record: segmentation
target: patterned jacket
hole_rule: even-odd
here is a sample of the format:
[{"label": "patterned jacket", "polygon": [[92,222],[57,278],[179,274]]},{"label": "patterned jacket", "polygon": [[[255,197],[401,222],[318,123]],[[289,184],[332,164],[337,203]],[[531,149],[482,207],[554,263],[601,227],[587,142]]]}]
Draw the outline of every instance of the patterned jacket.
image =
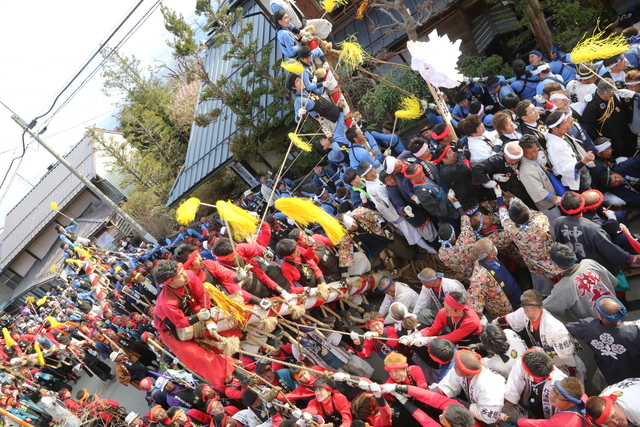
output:
[{"label": "patterned jacket", "polygon": [[464,279],[468,279],[471,275],[473,271],[473,259],[471,253],[477,238],[470,224],[470,218],[466,215],[461,215],[461,223],[460,234],[454,244],[450,247],[442,246],[439,250],[439,257],[443,264],[458,273]]},{"label": "patterned jacket", "polygon": [[474,264],[474,269],[471,278],[471,284],[468,290],[467,305],[474,308],[477,313],[482,313],[485,308],[492,317],[500,317],[512,312],[513,308],[507,296],[496,279],[483,267],[476,261]]},{"label": "patterned jacket", "polygon": [[500,212],[504,227],[519,250],[522,257],[528,269],[533,273],[553,278],[559,275],[561,271],[557,266],[550,258],[550,248],[555,239],[549,234],[550,226],[547,216],[538,211],[530,210],[530,221],[522,227],[518,226],[509,218],[507,207],[501,206]]},{"label": "patterned jacket", "polygon": [[[351,214],[359,226],[368,230],[370,230],[374,233],[381,236],[385,236],[384,230],[381,226],[385,221],[379,214],[372,210],[364,207],[359,207],[352,211]],[[358,250],[359,246],[349,231],[345,236],[338,244],[339,266],[342,267],[349,267],[353,266],[353,252]]]}]

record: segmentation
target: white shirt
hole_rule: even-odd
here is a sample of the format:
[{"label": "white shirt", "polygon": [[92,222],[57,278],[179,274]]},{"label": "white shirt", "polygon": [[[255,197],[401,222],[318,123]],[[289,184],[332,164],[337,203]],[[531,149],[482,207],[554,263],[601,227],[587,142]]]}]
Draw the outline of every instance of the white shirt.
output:
[{"label": "white shirt", "polygon": [[484,160],[494,154],[493,147],[484,139],[487,138],[495,145],[501,145],[502,141],[497,136],[497,132],[486,132],[481,136],[469,136],[467,140],[470,153],[470,163],[472,166]]},{"label": "white shirt", "polygon": [[379,312],[385,319],[384,324],[392,324],[396,321],[392,317],[389,311],[390,307],[393,302],[399,302],[405,305],[410,313],[411,313],[418,298],[418,294],[406,284],[399,282],[395,282],[395,296],[386,295],[380,307]]},{"label": "white shirt", "polygon": [[[518,405],[521,399],[525,402],[529,401],[531,390],[531,382],[529,374],[525,372],[522,362],[522,357],[519,357],[512,368],[506,383],[505,392],[505,400]],[[549,395],[554,382],[566,378],[566,374],[554,367],[550,375],[551,380],[545,381],[542,394],[542,405],[545,419],[550,419],[555,411],[554,407],[549,403]]]},{"label": "white shirt", "polygon": [[[413,313],[416,314],[421,310],[425,308],[433,308],[437,311],[443,307],[439,299],[433,289],[423,285],[417,301],[414,306]],[[461,292],[465,299],[468,297],[464,287],[458,280],[446,278],[441,278],[440,291],[443,296],[452,292],[455,291]]]},{"label": "white shirt", "polygon": [[614,394],[618,395],[616,402],[623,410],[630,424],[640,425],[640,405],[637,403],[640,402],[640,378],[629,378],[605,388],[599,396],[606,396]]}]

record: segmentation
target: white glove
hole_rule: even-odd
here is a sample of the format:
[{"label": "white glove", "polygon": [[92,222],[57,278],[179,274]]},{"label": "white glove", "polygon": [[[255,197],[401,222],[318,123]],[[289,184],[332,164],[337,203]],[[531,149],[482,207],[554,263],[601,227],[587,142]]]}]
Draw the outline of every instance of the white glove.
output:
[{"label": "white glove", "polygon": [[437,105],[434,103],[429,103],[428,106],[428,108],[432,110],[436,110],[437,109]]},{"label": "white glove", "polygon": [[312,79],[311,78],[311,83],[315,83],[313,84],[317,83],[318,79],[317,76],[314,75]]},{"label": "white glove", "polygon": [[369,386],[369,391],[371,391],[374,395],[374,396],[378,398],[381,397],[381,387],[379,384],[375,383],[371,383]]},{"label": "white glove", "polygon": [[361,389],[367,391],[369,390],[369,385],[370,383],[364,380],[360,380],[358,384],[356,385]]},{"label": "white glove", "polygon": [[[499,322],[497,318],[495,320],[494,318],[491,322],[491,324],[495,325],[499,325]],[[486,319],[486,316],[485,317]]]},{"label": "white glove", "polygon": [[180,363],[180,360],[178,358],[174,358],[172,362],[173,365],[176,366]]},{"label": "white glove", "polygon": [[304,108],[299,108],[298,113],[298,117],[301,118],[307,113],[306,109]]},{"label": "white glove", "polygon": [[378,333],[369,331],[364,333],[364,338],[365,340],[369,340],[373,339],[378,336]]},{"label": "white glove", "polygon": [[422,347],[427,345],[436,337],[421,337],[423,338],[418,338],[414,340],[413,345],[417,347]]},{"label": "white glove", "polygon": [[392,395],[402,404],[406,403],[408,401],[408,397],[402,394],[395,392],[393,392]]},{"label": "white glove", "polygon": [[543,95],[537,94],[535,96],[534,94],[534,99],[539,103],[544,105],[547,102]]},{"label": "white glove", "polygon": [[479,77],[475,77],[471,80],[474,82],[479,82],[483,79]]},{"label": "white glove", "polygon": [[348,377],[349,379],[349,374],[340,372],[337,372],[333,374],[333,380],[337,382],[344,382]]},{"label": "white glove", "polygon": [[292,218],[287,217],[287,222],[288,224],[293,226],[294,224],[295,226],[295,220],[291,219]]},{"label": "white glove", "polygon": [[308,423],[305,421],[301,419],[298,419],[295,424],[301,427],[309,427]]},{"label": "white glove", "polygon": [[211,317],[210,313],[208,309],[201,309],[197,314],[198,319],[202,321],[206,321],[210,319]]},{"label": "white glove", "polygon": [[328,62],[324,62],[322,66],[324,69],[329,70],[330,68],[330,64]]},{"label": "white glove", "polygon": [[406,335],[399,338],[398,342],[403,345],[408,346],[412,345],[413,341],[413,339],[412,335]]},{"label": "white glove", "polygon": [[236,272],[234,276],[234,281],[237,283],[239,283],[245,280],[246,278],[246,272],[243,268],[239,268]]},{"label": "white glove", "polygon": [[603,211],[605,215],[608,219],[616,219],[615,212],[611,211],[612,210],[605,209]]},{"label": "white glove", "polygon": [[298,418],[298,419],[302,418],[303,414],[302,410],[298,409],[295,409],[291,414],[294,418]]},{"label": "white glove", "polygon": [[259,304],[262,309],[267,310],[271,308],[271,303],[269,299],[265,298],[262,298]]},{"label": "white glove", "polygon": [[283,290],[280,295],[285,301],[290,302],[290,301],[295,298],[288,292]]},{"label": "white glove", "polygon": [[392,384],[386,383],[381,385],[381,392],[384,393],[393,393],[395,392],[396,384]]},{"label": "white glove", "polygon": [[495,106],[493,105],[487,105],[485,108],[485,112],[488,113],[489,113],[493,110]]},{"label": "white glove", "polygon": [[509,180],[509,176],[508,176],[505,174],[494,174],[492,179],[498,182],[506,182]]},{"label": "white glove", "polygon": [[627,99],[631,99],[637,93],[628,89],[619,89],[617,92],[622,98]]},{"label": "white glove", "polygon": [[463,80],[464,83],[466,84],[470,83],[470,78],[466,77],[464,77]]},{"label": "white glove", "polygon": [[492,189],[496,187],[497,186],[497,182],[492,180],[485,183],[483,185],[484,187],[490,189]]},{"label": "white glove", "polygon": [[502,188],[501,190],[500,186],[496,185],[493,189],[496,196],[497,197],[501,197],[503,193],[502,192]]},{"label": "white glove", "polygon": [[217,331],[217,324],[213,321],[209,321],[206,323],[206,327],[210,334],[211,334],[216,331]]},{"label": "white glove", "polygon": [[326,88],[330,86],[331,84],[331,82],[329,81],[324,81],[322,84],[322,86]]},{"label": "white glove", "polygon": [[404,208],[404,212],[408,217],[413,218],[414,216],[412,209],[412,207],[408,205]]},{"label": "white glove", "polygon": [[453,207],[456,209],[460,209],[461,207],[461,203],[456,199],[455,198],[452,202]]},{"label": "white glove", "polygon": [[421,105],[423,109],[428,109],[430,104],[426,101],[424,100],[420,100]]},{"label": "white glove", "polygon": [[355,331],[351,331],[349,335],[350,335],[350,337],[355,344],[359,344],[361,341],[359,336],[357,332]]},{"label": "white glove", "polygon": [[315,297],[317,294],[317,288],[313,287],[315,288],[308,287],[307,289],[307,293],[308,297]]},{"label": "white glove", "polygon": [[488,319],[483,315],[480,319],[480,325],[484,327],[488,323]]},{"label": "white glove", "polygon": [[212,320],[216,320],[216,317],[220,314],[220,310],[216,307],[213,307],[209,309],[209,310],[211,317]]},{"label": "white glove", "polygon": [[456,198],[455,191],[453,189],[449,189],[448,194],[447,192],[447,197],[451,199],[455,199]]},{"label": "white glove", "polygon": [[302,417],[307,422],[312,420],[313,418],[314,417],[310,414],[306,412],[303,412]]}]

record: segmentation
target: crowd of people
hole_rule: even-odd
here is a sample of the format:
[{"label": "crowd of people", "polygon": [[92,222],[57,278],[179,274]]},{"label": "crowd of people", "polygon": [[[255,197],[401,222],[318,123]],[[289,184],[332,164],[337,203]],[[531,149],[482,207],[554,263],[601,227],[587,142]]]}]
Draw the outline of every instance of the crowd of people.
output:
[{"label": "crowd of people", "polygon": [[[57,226],[66,263],[58,284],[40,298],[30,297],[17,317],[6,323],[0,349],[3,415],[9,423],[38,425],[93,425],[250,427],[395,426],[466,427],[504,423],[516,426],[640,426],[640,414],[633,401],[640,392],[640,349],[638,324],[624,321],[628,309],[640,308],[638,301],[625,298],[630,288],[621,267],[640,264],[640,242],[627,230],[627,207],[640,207],[639,133],[640,129],[640,84],[638,28],[624,29],[630,49],[596,63],[576,63],[554,46],[550,62],[536,49],[514,62],[511,80],[487,70],[483,78],[465,79],[457,89],[446,120],[427,109],[417,135],[396,136],[393,123],[383,123],[378,132],[361,125],[346,104],[323,50],[331,39],[331,23],[324,19],[308,21],[291,1],[270,1],[283,54],[302,63],[304,71],[286,81],[295,101],[296,122],[316,117],[325,135],[314,147],[324,158],[313,170],[312,185],[259,175],[259,190],[249,189],[233,202],[258,220],[256,234],[237,240],[224,217],[204,215],[154,246],[132,235],[122,239],[118,251],[104,251],[74,232],[77,225]],[[138,389],[149,405],[149,413],[128,412],[117,402],[73,388],[82,372],[105,384],[114,381]],[[346,231],[343,238],[333,242],[320,224],[299,224],[276,208],[278,198],[309,198]],[[596,369],[585,368],[586,346],[593,353]]]}]

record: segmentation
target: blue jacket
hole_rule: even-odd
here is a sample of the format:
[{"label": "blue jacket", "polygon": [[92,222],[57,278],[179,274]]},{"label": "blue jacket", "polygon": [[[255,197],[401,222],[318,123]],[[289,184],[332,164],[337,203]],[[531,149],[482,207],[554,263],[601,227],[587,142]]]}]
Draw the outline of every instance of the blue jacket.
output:
[{"label": "blue jacket", "polygon": [[382,148],[390,148],[398,154],[402,153],[405,149],[405,148],[397,135],[393,134],[386,134],[378,132],[372,131],[366,131],[365,135],[369,141],[375,140],[378,146]]}]

